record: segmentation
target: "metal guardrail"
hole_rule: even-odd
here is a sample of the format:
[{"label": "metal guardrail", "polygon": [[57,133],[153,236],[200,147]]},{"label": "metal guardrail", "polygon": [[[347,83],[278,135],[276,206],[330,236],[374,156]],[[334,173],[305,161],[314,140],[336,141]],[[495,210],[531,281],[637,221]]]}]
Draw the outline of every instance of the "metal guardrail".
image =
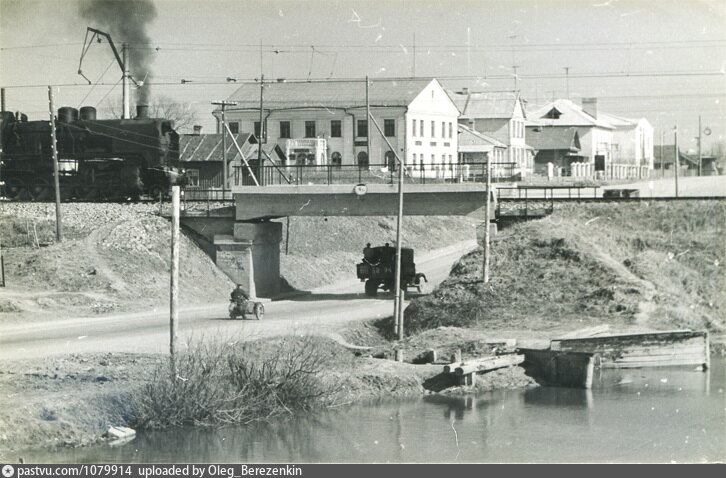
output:
[{"label": "metal guardrail", "polygon": [[[360,166],[356,165],[340,165],[330,164],[326,165],[308,164],[251,165],[252,171],[261,185],[310,184],[324,185],[339,184],[387,184],[392,184],[397,181],[398,169],[385,164]],[[486,181],[486,163],[477,162],[475,163],[440,163],[406,166],[404,173],[404,183],[413,184],[431,184],[473,182],[481,183]],[[514,182],[517,164],[512,162],[505,163],[492,163],[492,182]],[[255,184],[248,168],[244,166],[235,166],[233,172],[233,185],[238,186],[254,186]]]}]

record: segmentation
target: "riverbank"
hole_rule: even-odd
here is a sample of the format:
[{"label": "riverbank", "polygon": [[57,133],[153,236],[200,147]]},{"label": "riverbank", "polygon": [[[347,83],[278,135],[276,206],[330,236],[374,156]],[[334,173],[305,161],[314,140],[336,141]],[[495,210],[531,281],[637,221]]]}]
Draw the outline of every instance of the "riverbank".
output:
[{"label": "riverbank", "polygon": [[[158,355],[108,353],[104,354],[79,354],[33,360],[4,361],[0,367],[0,388],[3,392],[0,421],[0,461],[14,462],[23,456],[23,450],[57,447],[77,447],[98,444],[104,441],[101,436],[109,426],[138,426],[139,398],[156,378],[157,372],[169,370],[166,361]],[[441,391],[440,384],[431,380],[442,372],[442,366],[412,364],[374,358],[372,353],[348,348],[330,339],[317,338],[316,356],[322,359],[322,367],[316,375],[322,384],[332,390],[322,407],[340,407],[386,397],[418,396],[433,393],[474,393],[478,391],[531,386],[535,383],[517,367],[490,373],[474,387],[454,387]],[[249,343],[261,349],[270,348],[270,344],[281,339],[267,339]],[[341,331],[345,336],[363,338],[360,330]],[[365,342],[378,341],[383,349],[388,347],[372,333]],[[450,331],[442,331],[440,340],[449,341]],[[146,423],[150,428],[159,428],[158,424]],[[429,333],[428,341],[436,334]],[[273,419],[284,418],[284,413]]]}]

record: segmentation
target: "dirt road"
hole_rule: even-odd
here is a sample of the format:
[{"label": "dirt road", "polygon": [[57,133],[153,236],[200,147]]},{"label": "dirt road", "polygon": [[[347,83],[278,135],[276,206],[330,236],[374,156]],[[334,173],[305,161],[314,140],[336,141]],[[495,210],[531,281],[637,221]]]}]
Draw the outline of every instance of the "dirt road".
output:
[{"label": "dirt road", "polygon": [[[194,308],[183,309],[180,314],[179,332],[179,347],[183,348],[189,337],[217,338],[230,341],[250,340],[283,334],[304,333],[332,334],[341,324],[352,321],[371,319],[392,314],[393,294],[383,293],[373,300],[364,296],[362,283],[352,280],[313,290],[312,293],[265,303],[266,315],[262,321],[227,319],[227,303],[211,304]],[[167,351],[169,346],[169,321],[168,310],[154,310],[149,312],[99,317],[61,318],[51,321],[28,324],[10,324],[0,326],[0,360],[47,357],[52,355],[78,353],[119,352],[154,353]],[[462,255],[477,246],[474,241],[467,241],[417,257],[417,268],[428,275],[430,290],[447,277],[451,265]]]}]

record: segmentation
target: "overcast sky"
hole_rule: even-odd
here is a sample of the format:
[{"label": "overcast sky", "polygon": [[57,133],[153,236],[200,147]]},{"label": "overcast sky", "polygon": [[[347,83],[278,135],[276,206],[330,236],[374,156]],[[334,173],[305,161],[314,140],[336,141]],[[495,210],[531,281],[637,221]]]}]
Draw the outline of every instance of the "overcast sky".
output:
[{"label": "overcast sky", "polygon": [[[630,117],[644,116],[656,127],[656,145],[661,131],[668,130],[666,143],[672,143],[672,126],[678,122],[680,143],[694,148],[698,114],[713,133],[704,143],[724,138],[726,111],[726,2],[689,0],[671,1],[565,0],[493,1],[439,0],[434,2],[409,0],[349,1],[214,1],[152,0],[156,13],[148,24],[149,45],[135,44],[133,54],[149,53],[152,72],[131,72],[154,83],[151,93],[194,104],[208,133],[212,128],[209,102],[227,97],[236,89],[226,78],[251,79],[260,77],[298,79],[412,76],[440,77],[445,85],[454,88],[465,86],[481,91],[514,89],[513,65],[517,65],[517,87],[531,105],[567,96],[565,68],[569,68],[569,97],[577,102],[582,97],[597,96],[602,111]],[[119,71],[106,44],[93,44],[84,62],[83,71],[97,86],[91,87],[76,73],[87,26],[112,29],[81,16],[78,0],[49,1],[0,0],[0,69],[9,109],[26,111],[32,119],[43,119],[47,108],[46,90],[26,85],[77,84],[56,89],[57,105],[105,105],[109,98],[120,98]]]}]

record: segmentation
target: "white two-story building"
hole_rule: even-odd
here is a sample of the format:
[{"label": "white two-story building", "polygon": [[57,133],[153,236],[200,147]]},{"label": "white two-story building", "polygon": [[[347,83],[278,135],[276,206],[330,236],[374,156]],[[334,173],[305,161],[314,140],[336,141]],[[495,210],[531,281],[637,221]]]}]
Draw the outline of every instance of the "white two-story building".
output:
[{"label": "white two-story building", "polygon": [[[286,154],[284,160],[289,164],[324,164],[336,166],[357,166],[361,168],[395,168],[396,161],[394,151],[405,163],[408,169],[434,174],[453,169],[457,161],[457,126],[458,110],[436,79],[368,80],[368,104],[372,115],[381,131],[366,118],[366,83],[364,79],[359,81],[265,82],[260,102],[260,84],[244,84],[227,99],[238,104],[226,108],[226,120],[232,132],[251,131],[261,138],[267,149],[275,142]],[[214,113],[221,132],[221,112],[218,108]]]}]

